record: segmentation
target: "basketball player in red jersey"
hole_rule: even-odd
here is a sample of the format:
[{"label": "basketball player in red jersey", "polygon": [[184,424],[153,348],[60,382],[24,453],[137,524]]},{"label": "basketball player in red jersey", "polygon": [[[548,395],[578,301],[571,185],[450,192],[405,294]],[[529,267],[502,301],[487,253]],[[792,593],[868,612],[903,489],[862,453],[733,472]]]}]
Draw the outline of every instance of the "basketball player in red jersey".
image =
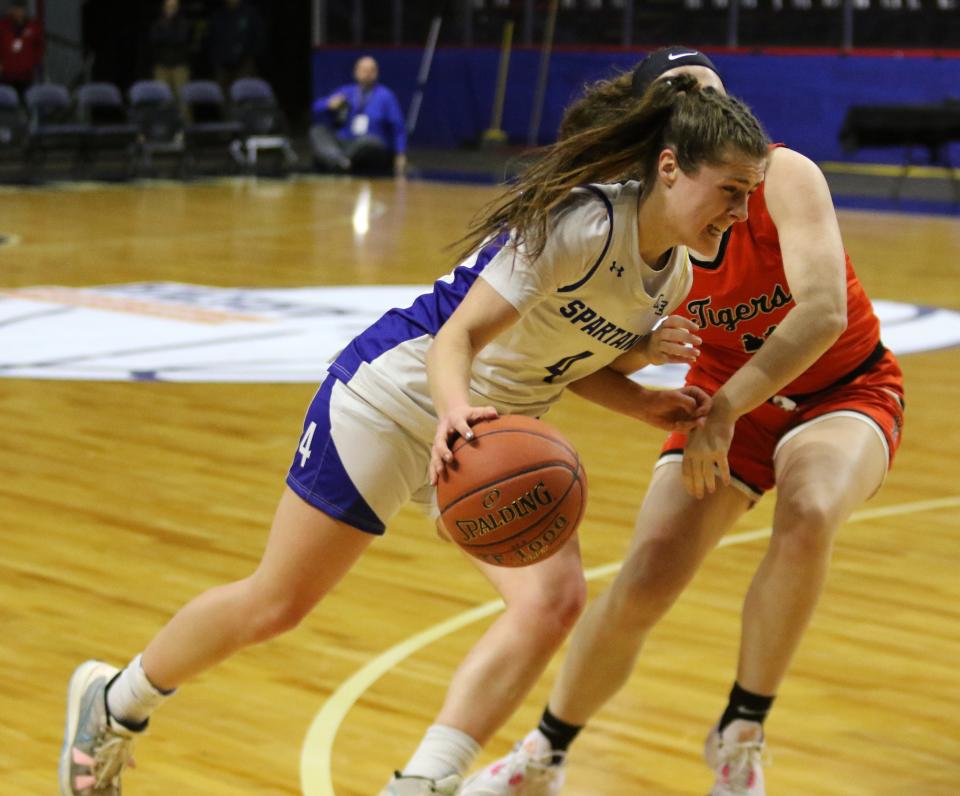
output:
[{"label": "basketball player in red jersey", "polygon": [[[850,513],[879,489],[899,443],[903,419],[902,375],[894,357],[880,342],[878,321],[845,253],[826,181],[816,165],[795,151],[779,146],[772,151],[764,183],[749,198],[748,219],[727,229],[716,258],[694,262],[693,289],[676,312],[696,323],[703,350],[686,379],[713,395],[713,405],[702,428],[668,437],[640,512],[630,552],[616,580],[588,609],[574,633],[569,652],[540,723],[511,753],[466,781],[461,796],[553,796],[561,791],[565,751],[584,724],[628,679],[647,634],[686,587],[709,551],[766,490],[778,487],[771,542],[745,597],[737,674],[726,708],[707,736],[705,757],[716,774],[711,796],[763,796],[763,724],[821,594],[835,534]],[[568,109],[561,133],[567,136],[623,109],[656,81],[687,73],[722,92],[723,86],[711,60],[692,48],[672,47],[654,52],[633,71],[593,93],[605,103],[581,100]],[[602,404],[616,394],[609,382],[591,396]],[[577,388],[581,395],[591,394],[589,378]]]}]

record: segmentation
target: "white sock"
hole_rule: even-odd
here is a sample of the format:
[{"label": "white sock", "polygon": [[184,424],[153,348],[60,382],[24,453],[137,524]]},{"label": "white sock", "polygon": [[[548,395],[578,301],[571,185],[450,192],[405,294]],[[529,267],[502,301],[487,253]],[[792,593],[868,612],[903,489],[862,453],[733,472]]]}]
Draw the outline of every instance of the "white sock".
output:
[{"label": "white sock", "polygon": [[140,728],[147,720],[152,712],[167,697],[171,695],[173,691],[164,692],[155,687],[149,680],[141,664],[141,655],[137,655],[110,685],[107,694],[107,708],[112,717],[132,729]]},{"label": "white sock", "polygon": [[452,774],[463,775],[467,770],[480,750],[479,744],[468,735],[454,728],[441,725],[432,725],[426,732],[419,746],[403,770],[403,775],[423,777],[434,780],[439,780]]}]

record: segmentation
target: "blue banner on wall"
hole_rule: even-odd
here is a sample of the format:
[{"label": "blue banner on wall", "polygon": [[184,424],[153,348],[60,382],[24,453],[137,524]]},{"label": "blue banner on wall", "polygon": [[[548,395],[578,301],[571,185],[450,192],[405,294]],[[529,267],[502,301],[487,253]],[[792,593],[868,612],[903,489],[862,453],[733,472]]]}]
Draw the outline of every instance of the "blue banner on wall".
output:
[{"label": "blue banner on wall", "polygon": [[[901,162],[902,150],[864,150],[851,157],[843,153],[838,138],[847,108],[855,104],[937,103],[951,97],[960,100],[960,59],[920,56],[731,54],[711,54],[729,90],[748,102],[774,138],[817,160],[847,160],[865,162]],[[455,148],[476,143],[490,123],[499,55],[494,48],[444,48],[436,51],[412,145],[422,147]],[[538,143],[548,143],[554,139],[564,107],[581,92],[585,83],[631,68],[645,53],[557,51],[552,56]],[[353,64],[361,54],[372,54],[380,64],[381,82],[395,90],[404,110],[410,105],[422,52],[413,48],[374,48],[366,50],[324,49],[313,52],[313,96],[324,96],[351,79]],[[526,143],[529,128],[539,62],[539,50],[516,49],[511,56],[502,126],[512,143]],[[951,162],[958,162],[956,145],[950,151]]]}]

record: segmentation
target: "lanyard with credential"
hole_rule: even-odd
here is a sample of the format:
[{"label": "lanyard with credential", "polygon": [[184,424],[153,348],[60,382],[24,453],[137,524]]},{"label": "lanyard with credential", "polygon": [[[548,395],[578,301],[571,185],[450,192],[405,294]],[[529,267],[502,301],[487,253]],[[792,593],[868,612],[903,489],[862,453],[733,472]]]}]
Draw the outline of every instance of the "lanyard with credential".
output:
[{"label": "lanyard with credential", "polygon": [[351,131],[356,136],[362,136],[367,134],[369,127],[369,119],[365,112],[365,109],[373,89],[368,92],[361,89],[358,92],[358,102],[354,116],[351,122]]}]

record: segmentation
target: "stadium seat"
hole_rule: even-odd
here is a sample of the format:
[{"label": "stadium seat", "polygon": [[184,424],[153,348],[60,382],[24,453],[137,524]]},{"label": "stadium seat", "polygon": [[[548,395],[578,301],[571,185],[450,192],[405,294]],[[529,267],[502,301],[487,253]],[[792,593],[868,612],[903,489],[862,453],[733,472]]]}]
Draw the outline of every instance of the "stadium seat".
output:
[{"label": "stadium seat", "polygon": [[205,154],[220,155],[229,155],[234,164],[242,165],[245,161],[242,150],[243,126],[240,122],[229,117],[225,100],[219,85],[212,81],[199,80],[186,83],[181,89],[180,98],[186,110],[187,120],[184,130],[188,158],[193,164],[197,157]]},{"label": "stadium seat", "polygon": [[28,114],[28,125],[26,155],[31,166],[36,167],[46,160],[48,154],[55,152],[69,153],[76,158],[81,151],[89,129],[88,125],[74,120],[72,103],[68,90],[63,85],[52,83],[42,83],[31,86],[25,93],[25,102]]},{"label": "stadium seat", "polygon": [[100,153],[106,151],[123,152],[125,157],[124,167],[127,171],[132,166],[136,143],[139,136],[139,131],[136,125],[130,122],[120,89],[115,84],[104,82],[91,82],[80,86],[75,92],[78,119],[87,126],[84,136],[83,154],[85,163],[92,164]]},{"label": "stadium seat", "polygon": [[4,166],[4,179],[10,179],[19,180],[23,178],[23,158],[27,127],[25,114],[16,90],[10,86],[0,84],[0,159]]},{"label": "stadium seat", "polygon": [[287,121],[269,84],[260,78],[241,78],[231,84],[230,95],[234,118],[243,125],[243,152],[246,164],[252,169],[256,168],[259,154],[264,151],[278,153],[282,158],[283,166],[290,166],[296,163],[297,158],[287,134]]},{"label": "stadium seat", "polygon": [[26,131],[26,118],[17,93],[13,87],[0,84],[0,151],[6,152],[15,151],[19,153],[24,143]]},{"label": "stadium seat", "polygon": [[128,92],[130,118],[139,130],[139,151],[138,166],[141,171],[151,171],[158,156],[175,157],[179,168],[183,166],[185,153],[184,124],[176,99],[170,86],[162,81],[144,80],[133,83]]}]

